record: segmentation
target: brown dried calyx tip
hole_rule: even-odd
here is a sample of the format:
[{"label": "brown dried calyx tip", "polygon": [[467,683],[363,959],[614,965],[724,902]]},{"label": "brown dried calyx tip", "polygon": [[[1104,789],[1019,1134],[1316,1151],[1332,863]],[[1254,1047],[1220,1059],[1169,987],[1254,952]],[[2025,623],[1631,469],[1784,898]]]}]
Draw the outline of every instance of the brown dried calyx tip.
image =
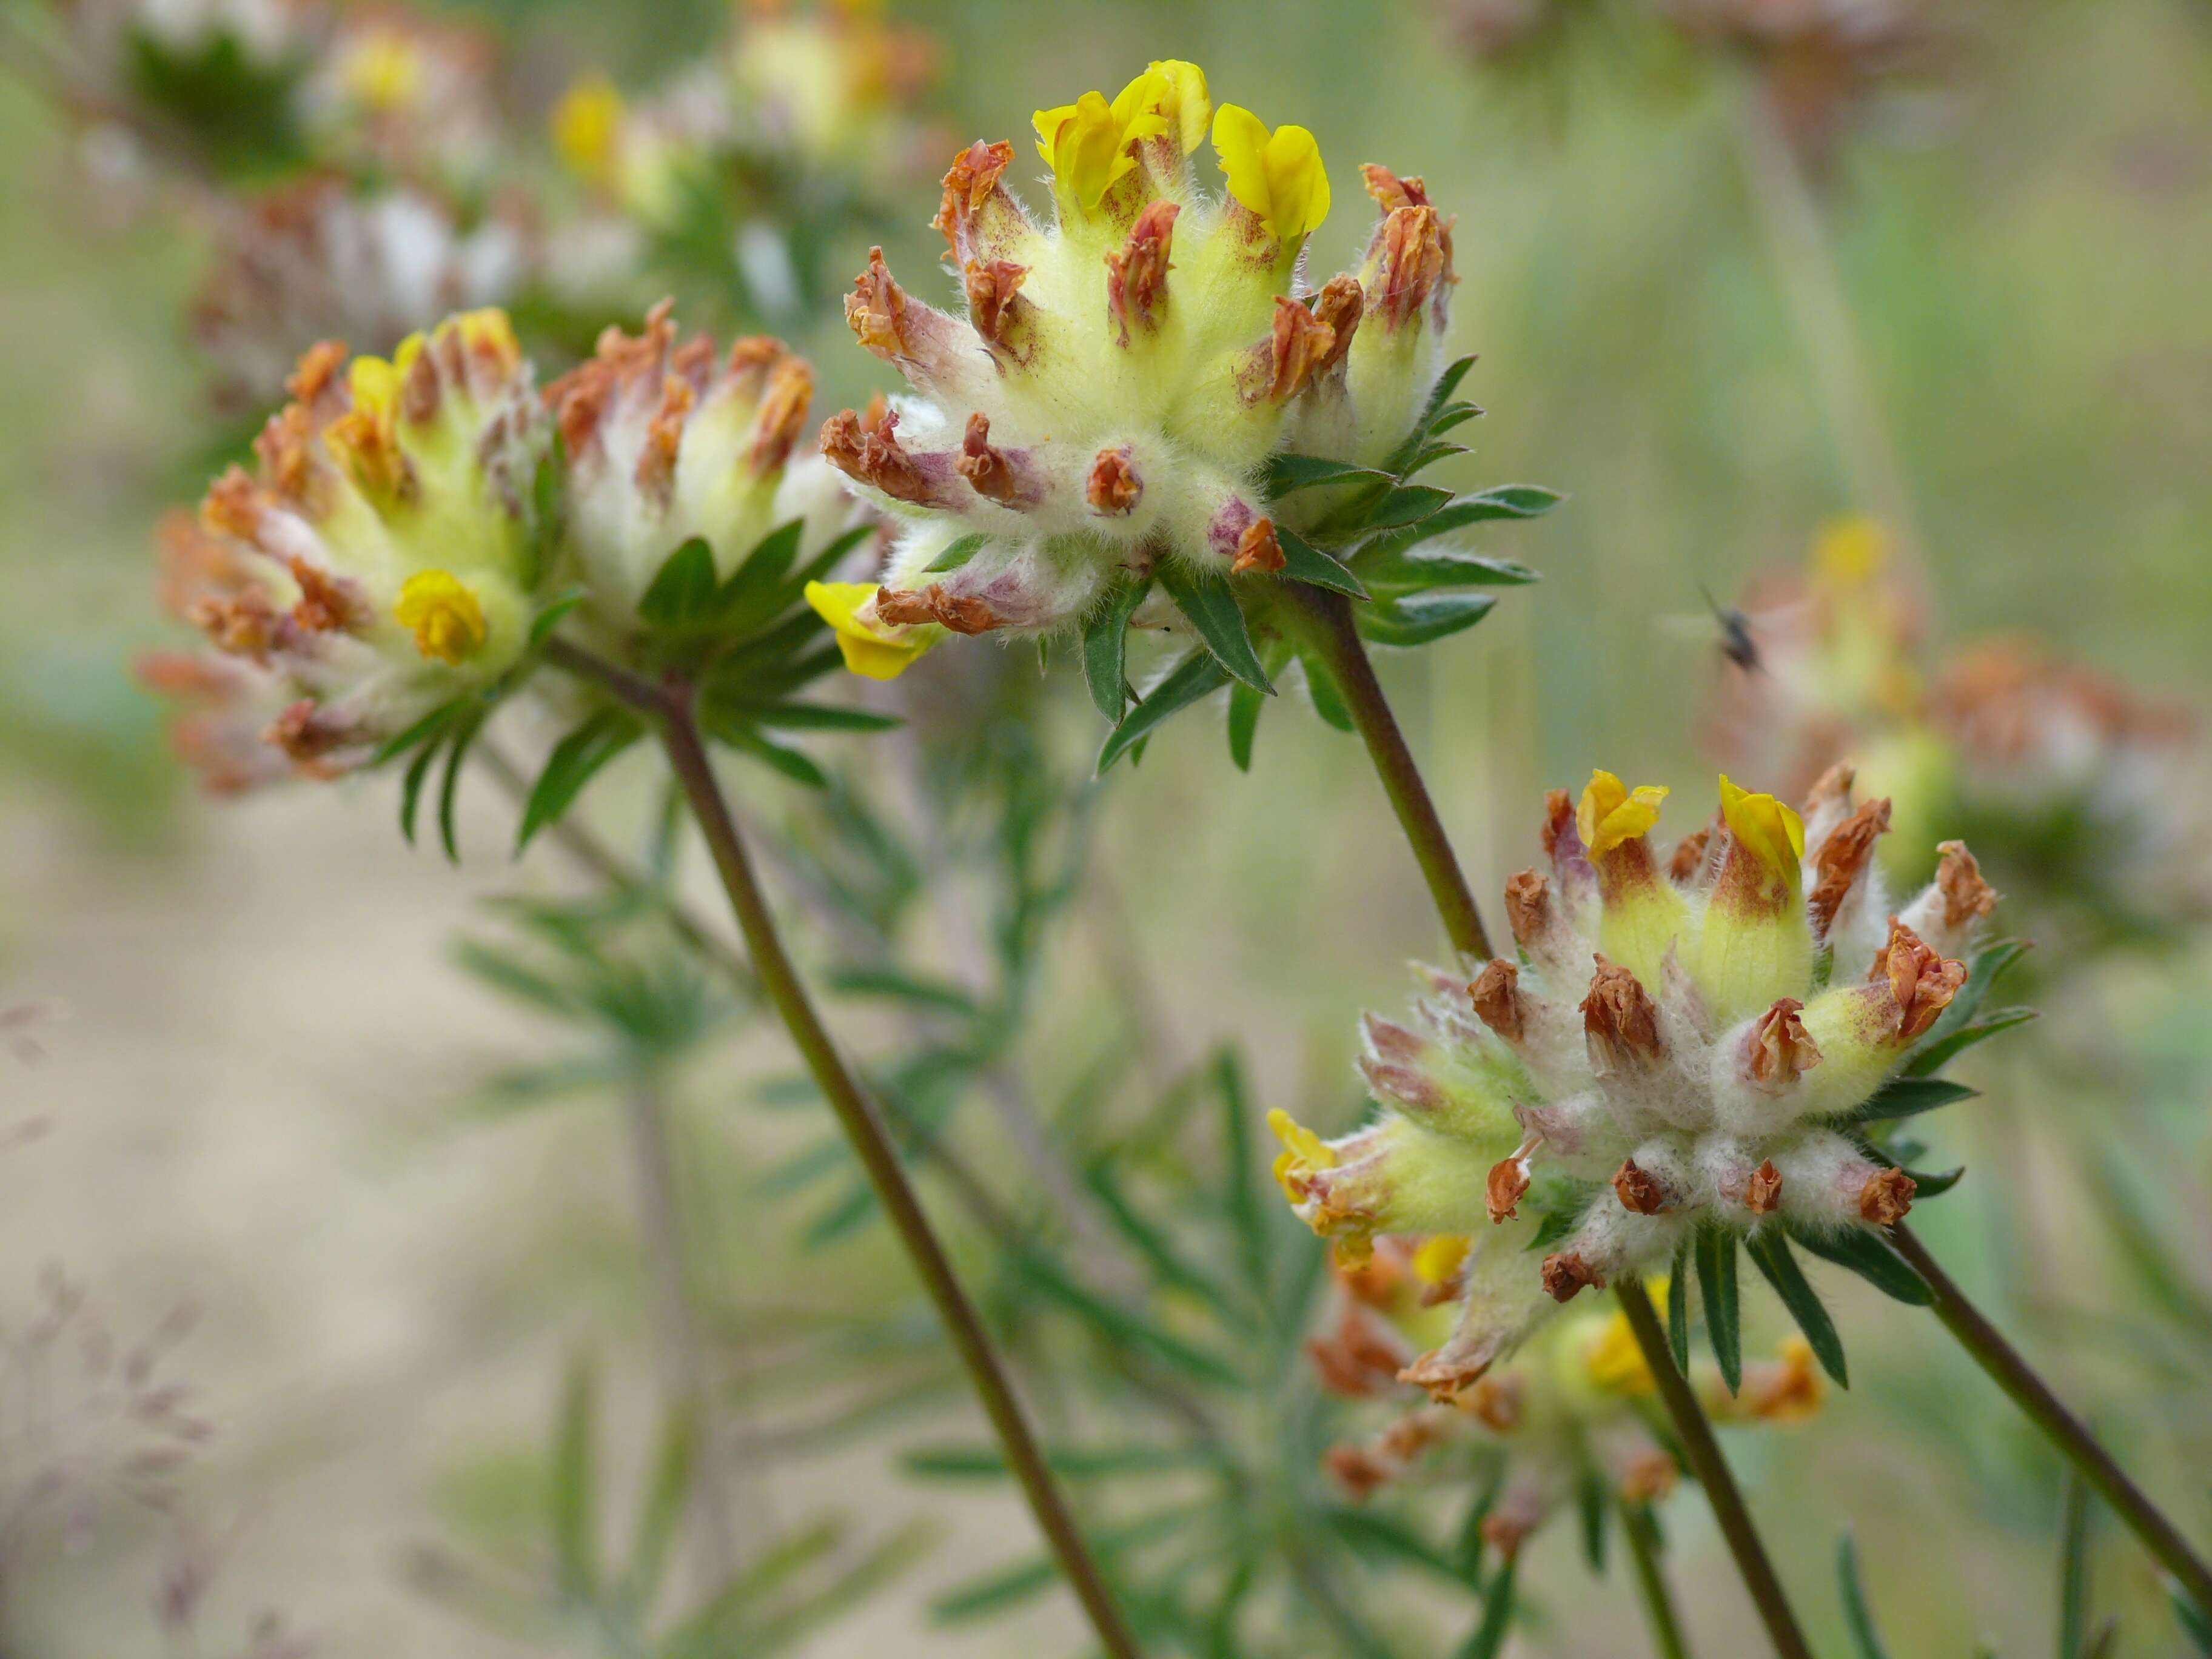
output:
[{"label": "brown dried calyx tip", "polygon": [[1483,1376],[1452,1402],[1498,1434],[1510,1433],[1522,1419],[1525,1383],[1522,1377],[1511,1375]]},{"label": "brown dried calyx tip", "polygon": [[786,465],[803,431],[814,389],[811,367],[804,358],[788,356],[777,358],[768,370],[766,390],[762,402],[749,459],[753,472],[762,477],[779,471]]},{"label": "brown dried calyx tip", "polygon": [[1261,517],[1246,527],[1240,537],[1231,569],[1234,574],[1269,574],[1281,570],[1286,562],[1271,519]]},{"label": "brown dried calyx tip", "polygon": [[1633,973],[1600,954],[1587,995],[1580,1006],[1588,1037],[1607,1061],[1616,1066],[1632,1061],[1646,1065],[1657,1060],[1665,1050],[1658,1029],[1656,1005]]},{"label": "brown dried calyx tip", "polygon": [[981,411],[973,411],[968,418],[963,436],[963,454],[956,466],[979,495],[1006,504],[1013,501],[1018,490],[1013,471],[1004,453],[990,445],[988,417]]},{"label": "brown dried calyx tip", "polygon": [[868,267],[855,279],[854,292],[845,297],[845,312],[847,323],[865,349],[888,361],[911,356],[905,321],[907,296],[888,271],[880,246],[871,246]]},{"label": "brown dried calyx tip", "polygon": [[1713,834],[1711,827],[1708,825],[1682,837],[1673,849],[1668,868],[1668,876],[1678,884],[1687,885],[1693,884],[1703,872]]},{"label": "brown dried calyx tip", "polygon": [[1557,1252],[1545,1257],[1540,1268],[1541,1283],[1546,1292],[1560,1303],[1568,1302],[1586,1287],[1605,1289],[1605,1277],[1576,1254],[1570,1252]]},{"label": "brown dried calyx tip", "polygon": [[1531,867],[1510,877],[1504,887],[1504,906],[1510,930],[1516,942],[1527,947],[1542,933],[1548,915],[1548,880],[1542,873]]},{"label": "brown dried calyx tip", "polygon": [[1753,1082],[1780,1088],[1794,1084],[1802,1073],[1819,1064],[1822,1057],[1816,1042],[1806,1030],[1800,1017],[1803,1005],[1798,999],[1786,997],[1777,1000],[1757,1022],[1747,1036],[1747,1070]]},{"label": "brown dried calyx tip", "polygon": [[1873,976],[1886,977],[1899,1011],[1899,1042],[1909,1043],[1924,1034],[1954,999],[1968,976],[1965,963],[1942,957],[1893,916],[1889,939],[1876,961]]},{"label": "brown dried calyx tip", "polygon": [[1276,297],[1269,343],[1267,378],[1261,391],[1264,396],[1280,403],[1296,396],[1322,364],[1330,359],[1334,342],[1334,330],[1299,301],[1285,296]]},{"label": "brown dried calyx tip", "polygon": [[1510,1042],[1520,1042],[1526,1031],[1526,1008],[1518,989],[1518,965],[1500,957],[1487,963],[1468,988],[1468,995],[1476,1013],[1492,1030]]},{"label": "brown dried calyx tip", "polygon": [[1517,1204],[1530,1185],[1527,1151],[1522,1150],[1495,1164],[1488,1172],[1486,1183],[1486,1206],[1492,1224],[1501,1224],[1517,1216]]},{"label": "brown dried calyx tip", "polygon": [[926,504],[932,497],[928,480],[896,439],[896,414],[872,403],[866,417],[848,408],[831,418],[823,425],[819,440],[821,452],[831,465],[851,477],[878,489],[896,499]]},{"label": "brown dried calyx tip", "polygon": [[342,340],[328,339],[312,345],[299,359],[293,373],[283,383],[289,396],[304,404],[313,404],[322,393],[334,384],[338,368],[345,362],[349,349]]},{"label": "brown dried calyx tip", "polygon": [[1825,839],[1814,860],[1817,880],[1807,903],[1814,932],[1824,934],[1872,854],[1877,838],[1890,828],[1893,805],[1887,797],[1863,803]]},{"label": "brown dried calyx tip", "polygon": [[1329,349],[1312,364],[1311,375],[1317,378],[1343,362],[1351,347],[1364,310],[1364,294],[1357,279],[1347,274],[1339,274],[1326,283],[1315,301],[1314,315],[1332,330],[1333,338]]},{"label": "brown dried calyx tip", "polygon": [[1991,914],[1999,896],[1982,875],[1978,860],[1962,841],[1943,841],[1937,846],[1942,857],[1936,881],[1944,902],[1945,927],[1955,930]]},{"label": "brown dried calyx tip", "polygon": [[956,633],[970,635],[983,633],[1004,625],[1003,622],[981,599],[951,595],[939,583],[922,589],[902,591],[882,587],[875,599],[877,615],[884,623],[894,624],[935,623]]},{"label": "brown dried calyx tip", "polygon": [[1567,791],[1561,789],[1549,789],[1546,795],[1546,817],[1540,833],[1542,849],[1547,856],[1553,856],[1559,838],[1575,823],[1576,803]]},{"label": "brown dried calyx tip", "polygon": [[996,189],[1000,178],[1014,160],[1014,149],[1010,142],[988,143],[979,139],[958,154],[942,179],[943,193],[939,211],[931,226],[945,235],[951,249],[957,256],[961,234]]},{"label": "brown dried calyx tip", "polygon": [[983,338],[1001,348],[1011,348],[1018,294],[1030,268],[1005,259],[970,261],[963,269],[963,287],[970,324]]},{"label": "brown dried calyx tip", "polygon": [[1914,1179],[1899,1168],[1884,1168],[1869,1176],[1862,1188],[1857,1206],[1862,1218],[1871,1224],[1890,1226],[1906,1217],[1917,1187]]},{"label": "brown dried calyx tip", "polygon": [[1127,447],[1099,450],[1086,478],[1085,498],[1095,511],[1106,516],[1122,517],[1133,512],[1142,497],[1143,485],[1133,465],[1131,452]]},{"label": "brown dried calyx tip", "polygon": [[1150,328],[1158,322],[1157,313],[1166,298],[1173,225],[1180,209],[1176,204],[1163,199],[1151,202],[1139,212],[1121,248],[1106,252],[1108,307],[1118,329],[1118,344],[1129,344],[1131,324]]},{"label": "brown dried calyx tip", "polygon": [[1328,1448],[1323,1455],[1323,1466],[1327,1473],[1338,1481],[1355,1501],[1363,1500],[1395,1477],[1396,1470],[1369,1448],[1352,1443],[1337,1443]]},{"label": "brown dried calyx tip", "polygon": [[1783,1176],[1770,1158],[1764,1162],[1753,1172],[1747,1183],[1744,1194],[1745,1206],[1753,1214],[1762,1216],[1771,1213],[1778,1207],[1783,1184]]},{"label": "brown dried calyx tip", "polygon": [[1856,779],[1855,768],[1849,763],[1840,762],[1831,765],[1813,785],[1806,801],[1806,815],[1809,816],[1832,801],[1848,801]]},{"label": "brown dried calyx tip", "polygon": [[354,631],[366,626],[370,619],[368,605],[357,586],[294,555],[285,560],[301,594],[292,611],[293,621],[308,631]]},{"label": "brown dried calyx tip", "polygon": [[1625,1160],[1612,1179],[1613,1188],[1622,1206],[1634,1214],[1657,1215],[1669,1208],[1667,1188],[1654,1176],[1637,1164],[1632,1158]]}]

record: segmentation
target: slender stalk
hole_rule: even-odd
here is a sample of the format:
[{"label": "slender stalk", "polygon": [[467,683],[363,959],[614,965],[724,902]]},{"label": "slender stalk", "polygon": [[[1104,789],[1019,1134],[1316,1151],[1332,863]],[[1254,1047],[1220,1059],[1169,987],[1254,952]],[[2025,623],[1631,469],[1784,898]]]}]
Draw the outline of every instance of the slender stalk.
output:
[{"label": "slender stalk", "polygon": [[1890,1243],[1916,1268],[1935,1293],[1933,1312],[1948,1330],[2081,1474],[2203,1611],[2212,1615],[2212,1572],[2169,1520],[2106,1452],[2080,1419],[2068,1409],[2027,1361],[1978,1310],[1908,1228],[1900,1224],[1890,1229]]},{"label": "slender stalk", "polygon": [[1689,1659],[1689,1651],[1661,1564],[1657,1534],[1648,1507],[1622,1500],[1619,1505],[1620,1521],[1650,1632],[1654,1650],[1660,1659]]},{"label": "slender stalk", "polygon": [[653,684],[556,639],[548,643],[547,659],[605,684],[633,706],[658,718],[665,752],[712,854],[761,986],[776,1009],[815,1081],[843,1129],[949,1333],[1045,1538],[1108,1653],[1115,1659],[1139,1659],[1139,1652],[1060,1492],[988,1333],[959,1282],[871,1099],[864,1093],[812,1006],[754,875],[750,857],[701,739],[688,686]]},{"label": "slender stalk", "polygon": [[1668,1413],[1692,1471],[1701,1485],[1779,1659],[1811,1659],[1811,1651],[1703,1411],[1686,1380],[1674,1364],[1661,1321],[1639,1279],[1630,1274],[1615,1281],[1614,1291]]},{"label": "slender stalk", "polygon": [[1471,957],[1487,959],[1493,954],[1477,904],[1414,758],[1376,675],[1344,596],[1297,583],[1280,585],[1286,608],[1304,637],[1331,671],[1425,880],[1439,918],[1455,950]]},{"label": "slender stalk", "polygon": [[1781,287],[1819,381],[1829,422],[1855,501],[1881,518],[1910,552],[1921,549],[1917,523],[1901,465],[1866,365],[1865,353],[1811,185],[1762,85],[1755,82],[1742,89],[1735,135],[1753,208],[1781,280]]},{"label": "slender stalk", "polygon": [[677,1164],[669,1134],[669,1103],[660,1079],[648,1073],[633,1079],[624,1096],[624,1115],[630,1146],[663,1394],[672,1412],[688,1415],[699,1429],[702,1443],[693,1500],[700,1523],[701,1562],[705,1583],[717,1588],[727,1581],[740,1562],[736,1516],[715,1452],[714,1425],[707,1416],[708,1393],[696,1313],[696,1285],[677,1182]]}]

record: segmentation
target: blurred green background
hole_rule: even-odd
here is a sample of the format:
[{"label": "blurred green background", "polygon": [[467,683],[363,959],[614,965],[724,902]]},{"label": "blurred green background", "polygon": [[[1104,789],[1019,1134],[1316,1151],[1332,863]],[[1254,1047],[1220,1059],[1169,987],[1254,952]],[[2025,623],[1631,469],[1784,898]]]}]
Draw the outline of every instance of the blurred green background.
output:
[{"label": "blurred green background", "polygon": [[[204,1455],[222,1630],[278,1606],[331,1655],[522,1653],[415,1594],[404,1563],[449,1521],[521,1504],[564,1355],[604,1347],[617,1400],[645,1394],[619,1171],[605,1115],[583,1109],[495,1122],[475,1109],[485,1078],[542,1048],[546,1035],[450,963],[466,898],[546,882],[507,862],[504,805],[470,805],[462,874],[391,835],[386,782],[204,805],[165,753],[160,711],[129,679],[133,653],[170,635],[148,601],[150,523],[204,481],[211,430],[182,316],[207,250],[167,219],[109,210],[71,163],[72,136],[37,84],[0,81],[0,1005],[58,1000],[41,1064],[0,1069],[0,1120],[51,1119],[41,1139],[0,1153],[0,1330],[27,1331],[47,1262],[88,1283],[126,1340],[189,1304],[199,1319],[174,1360],[220,1433]],[[1746,182],[1736,82],[1663,55],[1591,53],[1534,83],[1473,66],[1423,3],[902,6],[945,41],[946,125],[1027,147],[1029,112],[1174,56],[1204,64],[1216,95],[1315,131],[1337,185],[1313,264],[1336,270],[1365,236],[1355,163],[1419,172],[1457,224],[1456,343],[1482,355],[1463,391],[1487,409],[1451,482],[1538,481],[1570,495],[1561,511],[1484,544],[1543,573],[1472,635],[1385,671],[1481,890],[1528,860],[1541,790],[1604,766],[1707,796],[1693,717],[1716,664],[1708,637],[1662,626],[1802,547],[1855,499],[1838,430]],[[1909,493],[1943,632],[2019,629],[2203,708],[2212,684],[2212,9],[2186,0],[1990,7],[1939,93],[1913,121],[1847,137],[1819,192],[1873,395]],[[1354,745],[1309,720],[1271,720],[1249,776],[1220,764],[1219,710],[1181,722],[1103,787],[1096,848],[1181,1054],[1242,1038],[1267,1100],[1349,1117],[1352,1008],[1399,1003],[1402,959],[1438,948],[1424,896]],[[1926,1322],[1844,1290],[1862,1379],[1808,1431],[1741,1441],[1747,1486],[1816,1627],[1839,1629],[1827,1561],[1847,1524],[1901,1654],[2045,1651],[2055,1596],[2055,1468]],[[1948,1149],[2007,1176],[1930,1211],[1924,1231],[1962,1261],[2200,1534],[2207,1516],[2203,1332],[2161,1370],[2119,1324],[2112,1243],[2074,1204],[2067,1164],[2033,1118],[2079,1109],[2026,1061],[1942,1129]],[[2211,975],[2202,951],[2108,975],[2087,1001],[2116,1048],[2104,1085],[2154,1109],[2097,1109],[2204,1260]],[[169,1543],[128,1519],[1,1583],[15,1652],[69,1658],[163,1651],[148,1616]],[[936,1516],[953,1567],[1021,1551],[1026,1520],[1011,1499],[913,1492],[866,1447],[760,1465],[755,1518],[803,1516],[826,1492],[873,1513]],[[528,74],[548,90],[585,65],[641,82],[720,25],[714,6],[512,4],[475,14],[528,33]],[[716,1248],[758,1336],[787,1303],[896,1304],[904,1269],[873,1233],[798,1261],[787,1223],[766,1206],[734,1214]],[[1066,1634],[1055,1605],[1004,1625],[937,1631],[920,1613],[940,1564],[809,1639],[811,1654],[1027,1653]],[[686,1145],[737,1184],[790,1144],[789,1126],[727,1101],[781,1052],[755,1035],[684,1073]],[[1542,1652],[1609,1654],[1640,1641],[1625,1589],[1590,1597],[1564,1526],[1534,1552]],[[1741,1598],[1694,1494],[1669,1511],[1686,1610],[1703,1653],[1752,1651]],[[1071,945],[1024,1054],[1047,1078],[1071,1074],[1100,970]],[[881,385],[881,368],[830,321],[811,339],[824,414]],[[937,300],[926,185],[886,234],[895,268]],[[1097,737],[1067,670],[1051,690],[1059,752],[1079,767]],[[2142,1559],[2117,1546],[2099,1558],[2113,1605],[2156,1608]],[[2168,1652],[2151,1618],[2118,1651]]]}]

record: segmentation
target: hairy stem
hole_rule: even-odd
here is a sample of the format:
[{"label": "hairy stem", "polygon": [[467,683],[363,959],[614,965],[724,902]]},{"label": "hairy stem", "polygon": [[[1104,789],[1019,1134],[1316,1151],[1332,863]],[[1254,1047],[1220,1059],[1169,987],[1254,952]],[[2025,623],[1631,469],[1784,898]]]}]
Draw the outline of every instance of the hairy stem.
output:
[{"label": "hairy stem", "polygon": [[811,1004],[755,877],[750,855],[703,746],[687,687],[653,685],[558,640],[549,642],[548,659],[607,686],[625,701],[657,718],[672,768],[706,840],[763,989],[779,1013],[816,1083],[843,1129],[950,1335],[1042,1532],[1107,1652],[1116,1659],[1137,1659],[1139,1651],[1067,1510],[988,1333],[963,1291],[871,1099],[863,1092]]},{"label": "hairy stem", "polygon": [[1616,1280],[1613,1289],[1692,1469],[1704,1491],[1779,1659],[1811,1659],[1811,1651],[1701,1407],[1673,1358],[1661,1321],[1639,1279],[1630,1274]]},{"label": "hairy stem", "polygon": [[1658,1534],[1648,1506],[1621,1500],[1619,1505],[1620,1516],[1651,1637],[1653,1648],[1659,1659],[1689,1659],[1689,1651],[1661,1561]]},{"label": "hairy stem", "polygon": [[1939,1321],[2106,1503],[2201,1609],[2212,1616],[2212,1571],[2165,1515],[2118,1466],[2080,1419],[2063,1404],[2032,1366],[1973,1304],[1908,1228],[1900,1224],[1890,1229],[1889,1241],[1917,1271],[1934,1291],[1933,1310]]},{"label": "hairy stem", "polygon": [[1305,641],[1330,669],[1431,892],[1437,912],[1455,951],[1486,960],[1493,954],[1477,904],[1416,762],[1377,679],[1345,596],[1291,581],[1281,585],[1285,608]]}]

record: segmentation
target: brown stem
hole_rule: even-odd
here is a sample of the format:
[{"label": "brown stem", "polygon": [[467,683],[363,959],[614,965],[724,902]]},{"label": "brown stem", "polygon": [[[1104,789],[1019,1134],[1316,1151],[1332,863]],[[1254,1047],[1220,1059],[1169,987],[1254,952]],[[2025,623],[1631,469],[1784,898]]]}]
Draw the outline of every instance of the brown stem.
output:
[{"label": "brown stem", "polygon": [[2166,1516],[2119,1467],[2079,1419],[2063,1405],[2029,1364],[1974,1305],[1907,1227],[1900,1224],[1890,1229],[1889,1241],[1934,1291],[1933,1312],[1948,1330],[2073,1466],[2208,1615],[2212,1615],[2212,1572]]},{"label": "brown stem", "polygon": [[1615,1281],[1614,1292],[1656,1385],[1691,1467],[1705,1492],[1779,1659],[1811,1659],[1811,1651],[1701,1407],[1674,1361],[1658,1316],[1639,1279],[1626,1274]]},{"label": "brown stem", "polygon": [[1485,960],[1493,955],[1479,908],[1419,768],[1374,671],[1345,596],[1298,583],[1280,583],[1283,599],[1302,635],[1331,672],[1427,884],[1436,910],[1455,949],[1465,955]]},{"label": "brown stem", "polygon": [[754,875],[749,854],[703,746],[687,689],[653,685],[557,640],[548,643],[547,659],[607,686],[626,702],[658,718],[666,752],[713,856],[762,988],[778,1012],[849,1141],[949,1333],[1046,1539],[1108,1653],[1116,1659],[1137,1659],[1139,1651],[1062,1498],[987,1331],[960,1284],[871,1100],[864,1094],[811,1004]]}]

